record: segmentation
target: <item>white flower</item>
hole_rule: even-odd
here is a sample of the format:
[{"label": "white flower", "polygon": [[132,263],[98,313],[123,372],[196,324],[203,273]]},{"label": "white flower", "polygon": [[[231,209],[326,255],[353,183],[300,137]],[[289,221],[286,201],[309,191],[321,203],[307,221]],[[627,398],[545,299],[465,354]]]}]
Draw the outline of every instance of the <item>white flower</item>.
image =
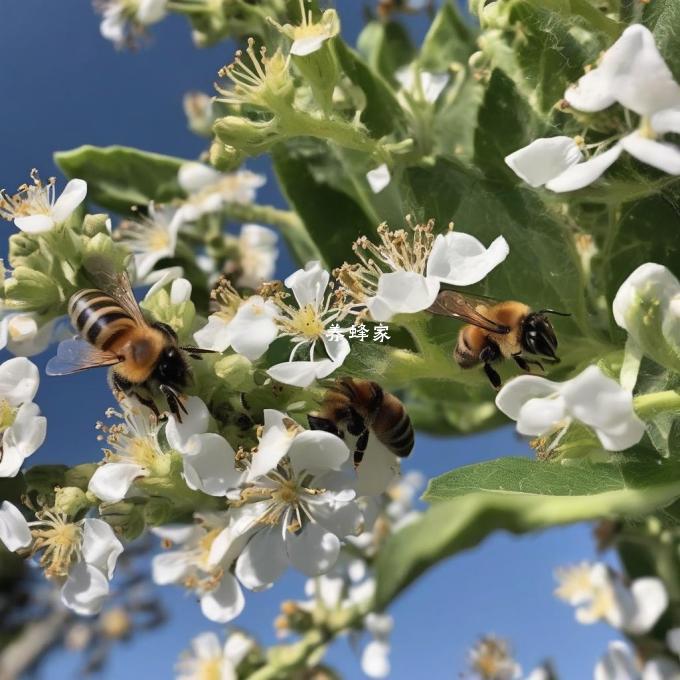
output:
[{"label": "white flower", "polygon": [[36,170],[32,170],[31,175],[33,185],[26,184],[19,187],[17,194],[10,196],[5,190],[0,191],[0,216],[9,221],[13,221],[15,225],[23,232],[31,234],[39,234],[50,230],[56,225],[65,222],[85,198],[87,191],[87,183],[80,179],[73,179],[68,182],[61,195],[55,201],[55,185],[56,179],[52,178],[45,184],[41,181]]},{"label": "white flower", "polygon": [[65,317],[58,317],[41,324],[37,313],[15,312],[8,310],[0,319],[0,349],[7,348],[14,356],[33,356],[41,353],[52,343],[62,339],[66,339],[70,333],[63,322]]},{"label": "white flower", "polygon": [[538,376],[530,375],[520,376],[512,380],[501,389],[496,398],[496,404],[503,413],[517,422],[517,431],[521,434],[536,437],[549,435],[559,430],[566,431],[571,422],[576,420],[593,429],[605,450],[617,451],[627,449],[640,441],[645,431],[645,426],[633,409],[632,395],[615,381],[605,376],[597,366],[590,366],[577,376],[562,383],[557,383]]},{"label": "white flower", "polygon": [[680,680],[680,666],[674,661],[666,657],[655,657],[641,665],[633,655],[629,647],[626,643],[617,640],[610,643],[606,654],[597,664],[594,670],[594,680]]},{"label": "white flower", "polygon": [[25,519],[17,507],[8,501],[3,501],[0,507],[0,540],[8,550],[15,551],[27,547],[31,544],[32,540],[30,529]]},{"label": "white flower", "polygon": [[19,471],[25,459],[34,453],[43,443],[46,435],[46,418],[40,415],[40,409],[32,400],[38,390],[39,376],[37,367],[29,360],[23,357],[17,357],[0,364],[0,432],[1,440],[0,477],[14,477]]},{"label": "white flower", "polygon": [[254,453],[250,475],[253,485],[246,490],[252,519],[248,528],[251,538],[236,561],[236,575],[247,588],[259,590],[268,587],[280,577],[289,564],[311,577],[326,572],[336,563],[340,550],[340,539],[357,532],[362,515],[354,500],[355,495],[350,478],[340,471],[349,459],[349,449],[339,438],[329,433],[317,431],[303,431],[283,414],[276,411],[265,410],[265,423],[258,450]]},{"label": "white flower", "polygon": [[207,407],[199,397],[191,396],[185,404],[187,412],[181,423],[172,414],[168,419],[165,434],[169,445],[183,456],[183,475],[188,487],[193,490],[199,490],[213,496],[223,496],[240,485],[243,479],[243,473],[236,468],[234,451],[225,438],[218,434],[207,431],[210,417]]},{"label": "white flower", "polygon": [[512,656],[510,647],[506,641],[493,635],[488,635],[481,638],[475,646],[471,648],[468,655],[470,668],[477,680],[517,680],[521,675],[521,668]]},{"label": "white flower", "polygon": [[182,165],[178,173],[178,181],[183,190],[188,194],[188,198],[179,210],[184,221],[195,221],[207,214],[220,212],[226,203],[251,203],[255,198],[256,190],[265,184],[266,178],[246,170],[241,170],[235,173],[223,174],[211,167],[195,162],[190,162]]},{"label": "white flower", "polygon": [[123,547],[108,524],[100,519],[89,518],[70,523],[64,515],[47,510],[36,513],[36,521],[27,522],[17,508],[5,501],[0,508],[0,539],[10,551],[30,547],[30,553],[42,552],[40,563],[49,579],[57,579],[61,584],[61,601],[69,608],[81,615],[93,615],[99,612],[109,591],[109,582],[112,577],[118,557],[123,551]]},{"label": "white flower", "polygon": [[301,23],[298,27],[288,24],[281,26],[276,21],[271,21],[280,31],[292,40],[290,54],[299,57],[305,57],[321,49],[325,42],[331,39],[339,33],[340,27],[339,19],[335,10],[327,10],[323,12],[319,22],[315,22],[312,15],[312,10],[305,7],[305,0],[299,0]]},{"label": "white flower", "polygon": [[558,570],[556,576],[560,584],[555,593],[561,599],[576,607],[576,619],[582,624],[591,624],[604,619],[615,628],[634,635],[641,635],[651,630],[668,606],[668,596],[663,582],[659,578],[651,577],[635,579],[628,588],[604,563],[582,563],[575,566]]},{"label": "white flower", "polygon": [[120,224],[117,235],[121,243],[133,253],[136,274],[139,281],[146,282],[147,278],[157,263],[164,258],[174,257],[177,243],[177,236],[183,220],[182,211],[168,206],[156,206],[152,201],[148,207],[148,216],[141,216],[135,220],[126,220]]},{"label": "white flower", "polygon": [[599,66],[591,70],[579,80],[578,85],[567,90],[565,97],[572,107],[582,111],[591,112],[603,110],[617,101],[640,116],[639,128],[622,137],[606,151],[597,153],[585,162],[577,142],[567,137],[541,138],[505,158],[506,162],[518,176],[534,187],[543,185],[555,192],[573,191],[585,187],[597,179],[626,151],[640,161],[672,175],[680,175],[680,147],[661,140],[666,133],[680,133],[680,86],[674,80],[655,44],[653,34],[644,26],[637,24],[627,28],[619,39],[605,54]]},{"label": "white flower", "polygon": [[366,173],[366,177],[373,194],[379,194],[382,190],[388,186],[391,180],[391,175],[388,167],[384,162],[383,164]]},{"label": "white flower", "polygon": [[388,676],[390,672],[389,654],[390,650],[389,637],[393,627],[393,618],[388,615],[371,612],[364,619],[364,624],[367,631],[373,638],[365,647],[361,656],[361,666],[364,673],[368,676],[374,678],[383,678]]},{"label": "white flower", "polygon": [[[193,591],[199,597],[202,612],[208,619],[220,623],[226,623],[237,617],[243,609],[245,602],[243,594],[237,580],[229,569],[243,545],[237,539],[236,533],[232,531],[228,541],[223,540],[225,534],[232,530],[240,517],[240,509],[227,513],[214,513],[197,516],[199,523],[183,536],[180,547],[155,556],[152,561],[152,579],[157,585],[180,584]],[[153,533],[165,537],[164,529],[156,529]],[[177,540],[177,532],[170,533],[171,540]]]},{"label": "white flower", "polygon": [[359,238],[354,248],[360,261],[358,265],[344,265],[339,269],[338,278],[348,301],[346,305],[347,313],[356,314],[367,308],[375,321],[389,321],[394,314],[413,313],[428,309],[435,301],[442,283],[458,286],[470,285],[481,280],[508,256],[509,246],[503,237],[496,238],[487,249],[473,235],[452,231],[433,237],[433,222],[423,225],[409,225],[412,232],[411,236],[404,230],[390,231],[384,223],[378,229],[380,243],[376,245],[365,237]]},{"label": "white flower", "polygon": [[191,641],[190,649],[183,652],[175,668],[176,672],[176,680],[238,680],[237,668],[246,656],[255,646],[253,639],[237,630],[228,634],[225,644],[221,645],[218,636],[212,632],[201,633]]},{"label": "white flower", "polygon": [[[306,268],[298,270],[285,279],[285,284],[292,292],[297,304],[297,309],[278,297],[276,301],[280,312],[277,320],[280,336],[288,336],[294,344],[288,361],[274,365],[266,373],[279,382],[306,388],[315,380],[327,377],[342,365],[350,350],[349,343],[343,336],[332,340],[326,330],[339,317],[340,310],[331,306],[333,295],[328,289],[330,276],[317,261],[307,263]],[[295,356],[301,348],[309,345],[309,360],[294,361]],[[316,359],[315,355],[319,340],[323,344],[327,358]]]},{"label": "white flower", "polygon": [[239,275],[236,285],[254,289],[264,281],[270,280],[274,274],[279,251],[277,246],[278,238],[274,230],[255,224],[244,224],[241,229],[238,241],[239,259]]},{"label": "white flower", "polygon": [[167,15],[167,0],[103,0],[101,7],[102,20],[100,24],[101,35],[112,42],[118,47],[122,47],[134,40],[137,35],[143,32],[145,27],[160,21]]},{"label": "white flower", "polygon": [[395,77],[403,89],[417,100],[427,102],[432,104],[435,103],[448,83],[450,78],[448,73],[434,73],[419,70],[413,65],[400,68],[395,74]]},{"label": "white flower", "polygon": [[139,479],[152,476],[162,478],[167,475],[170,465],[170,457],[163,452],[158,441],[160,426],[150,409],[127,397],[122,403],[123,412],[109,411],[109,415],[115,415],[124,422],[111,428],[99,426],[107,435],[107,443],[109,448],[105,449],[106,457],[104,464],[97,468],[89,481],[88,490],[101,500],[107,502],[117,502],[125,498],[134,482]]},{"label": "white flower", "polygon": [[680,316],[680,282],[665,266],[653,263],[645,263],[637,268],[621,285],[613,301],[612,310],[616,323],[630,334],[635,340],[639,340],[643,331],[639,309],[639,302],[644,301],[655,308],[661,319],[661,328],[663,336],[671,343],[677,345]]}]

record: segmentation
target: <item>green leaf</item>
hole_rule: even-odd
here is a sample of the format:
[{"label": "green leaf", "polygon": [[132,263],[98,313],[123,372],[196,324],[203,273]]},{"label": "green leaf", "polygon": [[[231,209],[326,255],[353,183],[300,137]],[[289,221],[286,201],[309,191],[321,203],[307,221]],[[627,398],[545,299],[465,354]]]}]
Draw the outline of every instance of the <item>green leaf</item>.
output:
[{"label": "green leaf", "polygon": [[121,213],[129,212],[131,206],[143,206],[152,201],[165,202],[184,197],[184,193],[177,181],[177,174],[180,167],[186,161],[182,159],[120,146],[100,147],[86,145],[69,151],[55,153],[55,162],[68,178],[82,178],[88,183],[88,199],[108,209]]},{"label": "green leaf", "polygon": [[644,8],[642,22],[653,31],[656,43],[660,51],[674,75],[676,80],[680,82],[680,52],[678,48],[678,26],[680,26],[680,4],[675,0],[651,0]]},{"label": "green leaf", "polygon": [[516,534],[528,533],[552,526],[604,518],[639,517],[671,503],[680,496],[680,462],[658,464],[655,460],[593,465],[582,462],[568,466],[516,458],[504,458],[492,462],[460,468],[432,481],[424,498],[437,502],[418,520],[398,532],[387,541],[376,562],[377,587],[376,598],[378,608],[384,608],[417,577],[442,560],[479,544],[494,531],[503,530]]},{"label": "green leaf", "polygon": [[281,189],[288,201],[298,213],[311,237],[316,244],[329,268],[340,264],[345,260],[351,260],[353,256],[352,243],[360,235],[374,233],[374,227],[364,211],[352,197],[332,184],[332,180],[312,170],[312,163],[319,158],[318,153],[327,158],[330,152],[325,148],[325,155],[319,145],[301,145],[297,143],[278,144],[272,152],[273,163]]},{"label": "green leaf", "polygon": [[412,200],[411,211],[422,220],[434,218],[442,231],[450,221],[454,221],[456,229],[477,236],[487,247],[498,235],[503,235],[509,244],[510,253],[503,265],[495,269],[486,279],[486,292],[495,298],[519,300],[533,306],[549,307],[572,313],[572,319],[558,325],[564,328],[576,325],[587,335],[592,333],[586,321],[582,275],[569,228],[550,213],[533,191],[523,187],[510,187],[485,180],[475,171],[453,160],[439,158],[432,166],[410,168],[406,173]]},{"label": "green leaf", "polygon": [[541,123],[527,102],[518,92],[512,80],[501,69],[494,69],[479,110],[477,128],[475,134],[475,163],[489,177],[502,179],[511,184],[517,184],[520,180],[504,161],[505,156],[521,148],[543,134],[545,125]]},{"label": "green leaf", "polygon": [[370,67],[389,82],[393,81],[395,72],[414,58],[415,50],[408,33],[400,23],[392,21],[386,22],[372,21],[366,24],[357,41],[357,48]]},{"label": "green leaf", "polygon": [[423,42],[418,60],[421,67],[430,71],[446,71],[452,63],[465,64],[471,54],[475,49],[475,35],[472,29],[464,23],[455,5],[449,0],[445,0],[434,19]]},{"label": "green leaf", "polygon": [[361,121],[368,129],[374,138],[380,138],[391,133],[404,126],[404,113],[391,88],[379,74],[369,68],[359,55],[350,48],[341,40],[335,40],[336,55],[345,74],[353,83],[361,89],[366,98],[366,106],[361,115]]}]

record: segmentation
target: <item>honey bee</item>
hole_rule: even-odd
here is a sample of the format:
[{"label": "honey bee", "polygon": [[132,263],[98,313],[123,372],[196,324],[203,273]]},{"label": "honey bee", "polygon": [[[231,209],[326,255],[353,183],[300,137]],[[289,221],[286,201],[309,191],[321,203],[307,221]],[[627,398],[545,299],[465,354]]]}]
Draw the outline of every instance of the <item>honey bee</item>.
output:
[{"label": "honey bee", "polygon": [[539,360],[525,358],[524,353],[540,356],[553,363],[560,363],[556,353],[558,342],[554,329],[546,314],[570,315],[550,309],[544,309],[534,312],[525,304],[515,301],[496,301],[489,298],[478,298],[450,290],[442,290],[428,312],[462,320],[467,323],[459,332],[454,358],[461,368],[471,368],[481,363],[487,376],[495,389],[501,388],[501,378],[491,364],[506,358],[512,358],[523,371],[531,372],[531,365],[536,365],[543,371],[543,366]]},{"label": "honey bee", "polygon": [[328,390],[323,401],[320,414],[307,416],[311,430],[323,430],[344,439],[345,432],[357,438],[353,455],[354,465],[358,466],[363,459],[371,431],[382,444],[398,457],[406,457],[411,453],[414,443],[414,432],[412,424],[404,405],[396,396],[384,390],[376,382],[345,377],[337,380]]},{"label": "honey bee", "polygon": [[135,397],[160,417],[155,400],[159,392],[164,396],[170,411],[181,423],[181,413],[186,411],[181,395],[191,380],[191,371],[187,356],[200,360],[200,354],[208,351],[193,347],[180,347],[176,333],[165,323],[147,321],[136,301],[126,274],[114,274],[100,271],[96,276],[102,287],[79,290],[69,300],[68,311],[72,324],[81,336],[60,342],[56,355],[47,364],[46,371],[47,375],[64,375],[95,367],[110,366],[109,382],[113,390]]}]

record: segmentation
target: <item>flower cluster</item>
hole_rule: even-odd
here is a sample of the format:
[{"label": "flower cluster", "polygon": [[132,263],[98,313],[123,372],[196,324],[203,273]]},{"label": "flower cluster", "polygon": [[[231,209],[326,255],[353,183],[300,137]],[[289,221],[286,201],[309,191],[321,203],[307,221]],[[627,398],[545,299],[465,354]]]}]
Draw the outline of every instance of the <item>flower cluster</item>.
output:
[{"label": "flower cluster", "polygon": [[[597,180],[625,151],[641,162],[672,175],[680,175],[680,147],[663,139],[668,133],[680,133],[680,88],[658,50],[652,33],[644,26],[636,24],[627,28],[613,46],[605,53],[597,67],[588,71],[577,84],[566,91],[564,96],[567,104],[577,111],[591,113],[605,110],[617,103],[624,107],[627,121],[632,113],[638,116],[637,128],[587,146],[581,136],[575,139],[565,136],[539,139],[507,156],[506,163],[516,174],[533,187],[544,186],[555,192],[567,192],[582,188]],[[582,149],[587,150],[594,147],[597,152],[585,161]]]}]

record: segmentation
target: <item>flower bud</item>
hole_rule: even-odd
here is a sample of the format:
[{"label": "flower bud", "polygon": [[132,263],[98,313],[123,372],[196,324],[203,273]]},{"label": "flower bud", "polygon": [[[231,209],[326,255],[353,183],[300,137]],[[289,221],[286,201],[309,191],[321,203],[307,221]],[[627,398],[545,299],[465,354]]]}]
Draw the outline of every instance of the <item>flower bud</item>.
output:
[{"label": "flower bud", "polygon": [[246,392],[252,389],[255,385],[253,379],[253,370],[252,363],[245,357],[239,354],[234,354],[221,359],[215,364],[214,369],[217,376],[230,386],[230,388],[242,392]]},{"label": "flower bud", "polygon": [[259,122],[236,116],[227,116],[217,120],[213,129],[218,139],[224,144],[232,147],[249,155],[256,155],[266,151],[280,139],[279,121],[276,117],[268,121]]},{"label": "flower bud", "polygon": [[614,318],[617,324],[626,331],[642,352],[661,365],[676,371],[680,370],[680,282],[666,267],[653,263],[646,263],[637,268],[623,283],[616,294],[612,307]]},{"label": "flower bud", "polygon": [[11,299],[15,305],[26,311],[37,311],[60,305],[63,300],[61,292],[53,278],[37,270],[24,266],[20,266],[14,269],[12,277],[5,282],[5,294],[7,299]]},{"label": "flower bud", "polygon": [[145,529],[145,525],[143,508],[138,504],[126,501],[117,502],[100,506],[100,516],[114,529],[116,533],[126,541],[131,541],[140,536]]},{"label": "flower bud", "polygon": [[172,503],[167,499],[160,496],[155,497],[150,497],[144,508],[144,517],[147,525],[154,526],[159,526],[169,522],[172,517]]},{"label": "flower bud", "polygon": [[211,165],[222,172],[231,172],[240,167],[244,159],[244,154],[232,146],[223,143],[215,139],[210,146],[209,155],[209,160]]},{"label": "flower bud", "polygon": [[76,516],[79,512],[90,505],[85,492],[78,487],[68,486],[55,489],[55,496],[54,509],[71,517]]},{"label": "flower bud", "polygon": [[213,123],[215,118],[213,108],[213,98],[202,92],[188,92],[183,99],[183,106],[184,110],[190,130],[199,136],[210,137]]},{"label": "flower bud", "polygon": [[109,216],[105,214],[89,214],[84,217],[82,225],[82,231],[84,235],[91,238],[99,234],[109,235],[111,231],[111,222]]}]

